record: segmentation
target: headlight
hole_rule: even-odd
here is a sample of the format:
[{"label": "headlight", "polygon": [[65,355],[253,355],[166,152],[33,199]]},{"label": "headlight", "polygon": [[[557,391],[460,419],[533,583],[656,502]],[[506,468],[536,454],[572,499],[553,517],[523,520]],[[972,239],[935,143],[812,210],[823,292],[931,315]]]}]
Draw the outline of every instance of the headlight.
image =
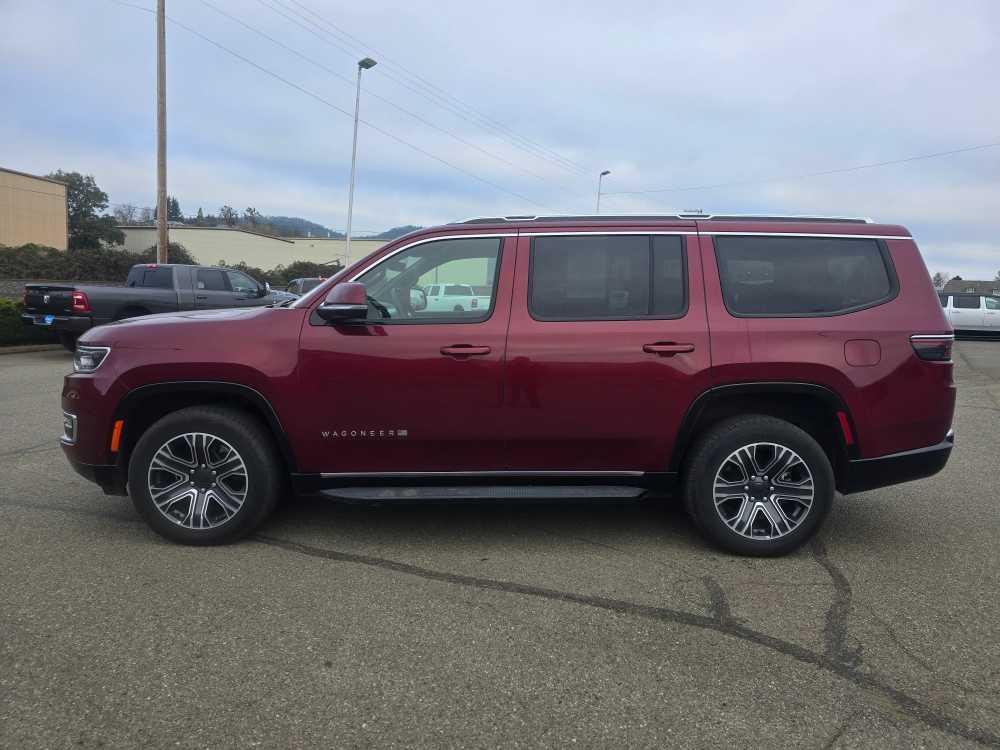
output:
[{"label": "headlight", "polygon": [[102,347],[78,345],[74,354],[74,372],[87,373],[94,372],[102,363],[106,358],[110,352],[110,347]]}]

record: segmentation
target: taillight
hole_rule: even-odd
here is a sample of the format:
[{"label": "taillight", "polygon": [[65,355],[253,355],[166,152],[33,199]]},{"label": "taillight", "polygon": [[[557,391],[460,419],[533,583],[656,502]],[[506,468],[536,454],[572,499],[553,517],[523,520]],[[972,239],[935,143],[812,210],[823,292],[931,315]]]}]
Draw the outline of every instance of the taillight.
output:
[{"label": "taillight", "polygon": [[71,310],[74,312],[83,313],[87,313],[91,312],[91,308],[88,297],[84,292],[78,291],[74,291],[72,294],[72,301]]},{"label": "taillight", "polygon": [[915,352],[920,359],[927,361],[946,362],[951,361],[954,335],[950,334],[919,334],[910,336],[911,344]]}]

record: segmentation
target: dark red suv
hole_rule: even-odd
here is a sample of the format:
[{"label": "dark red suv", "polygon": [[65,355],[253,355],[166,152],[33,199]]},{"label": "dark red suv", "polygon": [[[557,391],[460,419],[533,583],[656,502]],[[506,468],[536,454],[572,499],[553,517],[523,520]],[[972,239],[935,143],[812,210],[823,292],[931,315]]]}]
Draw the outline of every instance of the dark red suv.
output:
[{"label": "dark red suv", "polygon": [[[286,307],[150,315],[94,328],[82,337],[63,390],[64,450],[76,470],[111,493],[128,494],[151,527],[171,540],[202,545],[233,540],[255,529],[286,490],[362,498],[634,497],[643,494],[681,494],[698,529],[723,548],[743,554],[774,555],[794,549],[817,531],[837,490],[845,494],[932,475],[945,465],[953,445],[952,334],[916,245],[905,228],[849,219],[680,215],[676,216],[514,217],[475,219],[412,233],[387,245]],[[462,288],[462,296],[444,296],[444,285]]]}]

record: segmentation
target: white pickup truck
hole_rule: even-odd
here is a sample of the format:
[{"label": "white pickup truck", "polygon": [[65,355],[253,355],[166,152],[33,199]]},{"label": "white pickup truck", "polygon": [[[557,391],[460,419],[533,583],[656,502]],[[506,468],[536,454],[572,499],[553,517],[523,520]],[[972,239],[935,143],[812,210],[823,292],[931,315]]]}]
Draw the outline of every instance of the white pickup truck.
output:
[{"label": "white pickup truck", "polygon": [[472,310],[489,309],[491,298],[489,294],[484,295],[476,293],[479,289],[467,284],[431,284],[424,287],[427,301],[426,310],[430,312],[460,312]]}]

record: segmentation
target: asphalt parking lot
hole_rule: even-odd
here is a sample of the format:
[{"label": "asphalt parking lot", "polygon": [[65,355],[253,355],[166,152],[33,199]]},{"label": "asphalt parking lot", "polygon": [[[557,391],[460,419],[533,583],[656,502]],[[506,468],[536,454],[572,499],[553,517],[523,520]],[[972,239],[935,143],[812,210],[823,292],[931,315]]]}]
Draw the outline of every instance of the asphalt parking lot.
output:
[{"label": "asphalt parking lot", "polygon": [[928,480],[839,500],[815,545],[778,561],[730,557],[705,546],[679,510],[654,503],[460,506],[365,506],[302,498],[286,502],[255,538],[231,547],[195,549],[171,545],[148,531],[125,498],[110,498],[71,472],[55,440],[62,420],[58,395],[69,357],[54,351],[0,357],[0,747],[518,747],[551,746],[710,747],[1000,747],[1000,432],[1000,342],[969,341],[957,345],[958,445],[945,472]]}]

